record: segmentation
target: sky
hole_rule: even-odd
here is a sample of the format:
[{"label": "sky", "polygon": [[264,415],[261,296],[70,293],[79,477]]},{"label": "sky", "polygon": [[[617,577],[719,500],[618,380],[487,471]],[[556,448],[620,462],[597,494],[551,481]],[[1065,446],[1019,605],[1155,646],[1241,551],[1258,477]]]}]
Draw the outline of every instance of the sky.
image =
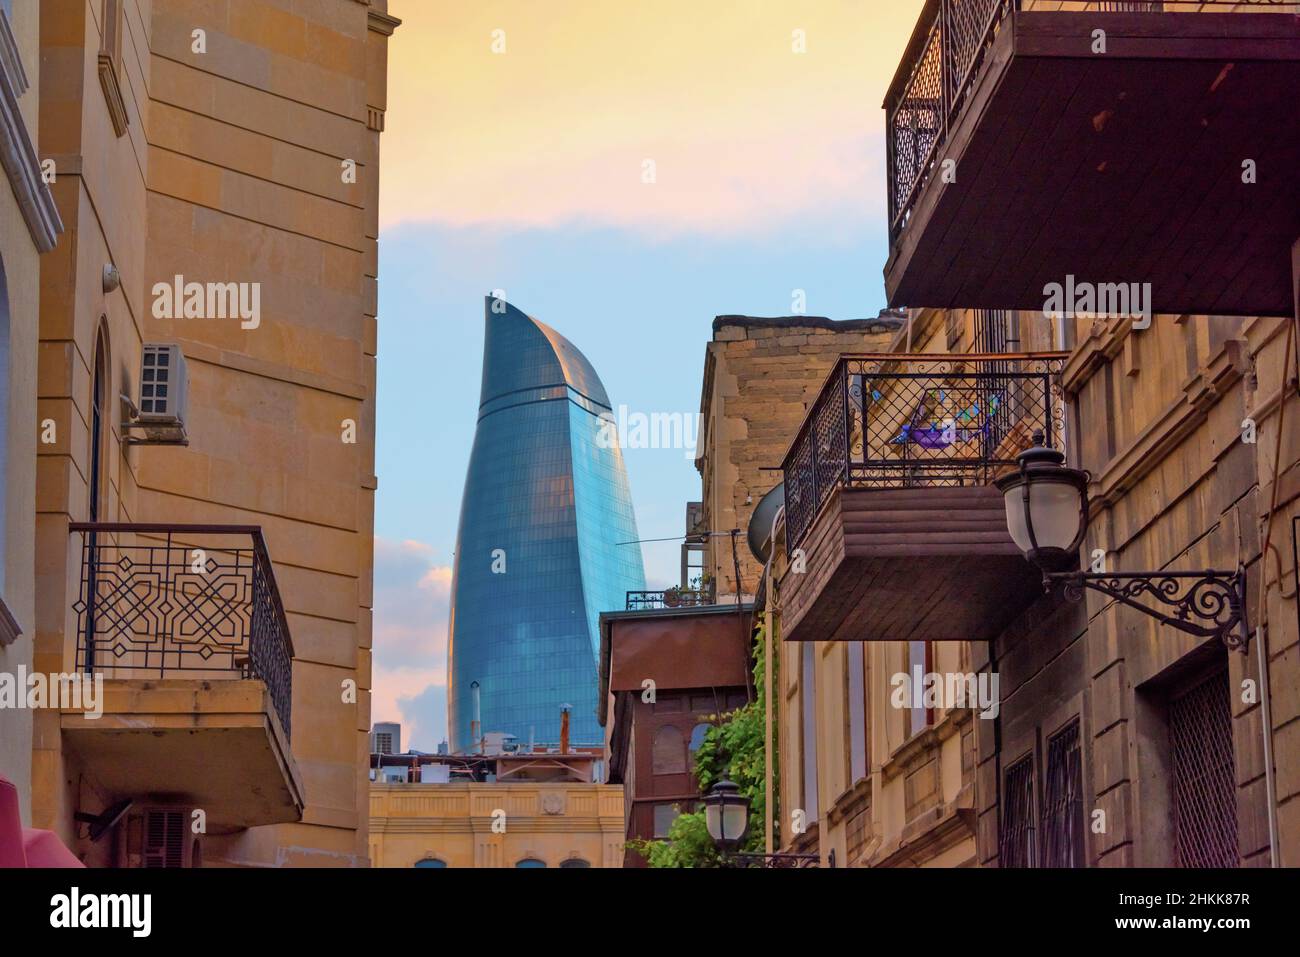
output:
[{"label": "sky", "polygon": [[[808,314],[843,319],[874,317],[884,304],[882,273],[886,250],[883,99],[923,0],[659,0],[648,4],[602,0],[390,0],[390,12],[404,21],[389,45],[388,107],[381,151],[378,415],[372,720],[401,722],[404,746],[432,752],[445,735],[447,616],[459,508],[476,419],[482,356],[484,295],[498,294],[570,339],[596,367],[614,406],[645,413],[698,413],[705,351],[716,315],[783,316],[797,311],[800,291]],[[693,449],[627,449],[625,457],[641,539],[682,535],[686,502],[701,497]],[[643,545],[648,588],[665,588],[678,578],[679,545],[669,542]]]}]

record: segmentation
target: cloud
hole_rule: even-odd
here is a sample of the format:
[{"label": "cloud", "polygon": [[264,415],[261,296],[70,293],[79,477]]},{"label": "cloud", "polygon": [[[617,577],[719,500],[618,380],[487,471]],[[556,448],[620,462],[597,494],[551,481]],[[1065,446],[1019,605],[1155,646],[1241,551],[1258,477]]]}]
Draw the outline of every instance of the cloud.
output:
[{"label": "cloud", "polygon": [[374,627],[372,699],[372,721],[397,721],[403,724],[404,746],[433,751],[446,732],[445,697],[448,614],[450,607],[451,567],[436,564],[434,547],[414,540],[395,541],[377,536],[375,542]]},{"label": "cloud", "polygon": [[[486,1],[454,8],[418,0],[393,1],[392,11],[404,20],[400,43],[390,44],[388,113],[385,137],[381,221],[385,227],[412,221],[507,228],[616,227],[666,239],[682,233],[729,236],[883,215],[883,98],[922,1],[794,0],[663,0],[653,5],[566,0],[537,4]],[[801,32],[805,52],[794,53],[796,30]],[[644,182],[647,160],[653,163],[654,183]],[[494,37],[504,41],[504,52],[493,52]]]}]

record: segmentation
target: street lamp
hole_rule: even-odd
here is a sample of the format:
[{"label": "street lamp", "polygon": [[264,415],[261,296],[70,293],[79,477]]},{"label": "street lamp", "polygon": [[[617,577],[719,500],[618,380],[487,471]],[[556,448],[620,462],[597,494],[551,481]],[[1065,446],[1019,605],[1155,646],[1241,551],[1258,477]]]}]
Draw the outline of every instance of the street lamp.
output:
[{"label": "street lamp", "polygon": [[[818,867],[821,859],[819,854],[776,853],[772,854],[737,852],[748,832],[749,824],[750,801],[735,783],[725,778],[716,783],[703,799],[706,828],[721,853],[724,866],[744,867],[785,868]],[[828,865],[834,867],[835,858],[833,849],[829,854]]]},{"label": "street lamp", "polygon": [[716,783],[704,799],[706,827],[712,839],[724,854],[736,850],[742,843],[748,831],[750,803],[736,784],[725,778]]},{"label": "street lamp", "polygon": [[[1062,453],[1044,446],[1043,432],[1036,432],[1033,446],[1018,456],[1018,470],[996,480],[995,485],[1003,493],[1009,534],[1028,560],[1042,570],[1045,592],[1060,584],[1067,599],[1080,602],[1086,589],[1096,590],[1167,625],[1200,638],[1217,637],[1229,648],[1245,652],[1249,633],[1245,607],[1246,573],[1241,565],[1233,572],[1210,569],[1188,572],[1149,571],[1125,573],[1066,571],[1076,561],[1089,524],[1088,494],[1089,473],[1065,467]],[[1168,613],[1152,607],[1139,598],[1157,601]]]}]

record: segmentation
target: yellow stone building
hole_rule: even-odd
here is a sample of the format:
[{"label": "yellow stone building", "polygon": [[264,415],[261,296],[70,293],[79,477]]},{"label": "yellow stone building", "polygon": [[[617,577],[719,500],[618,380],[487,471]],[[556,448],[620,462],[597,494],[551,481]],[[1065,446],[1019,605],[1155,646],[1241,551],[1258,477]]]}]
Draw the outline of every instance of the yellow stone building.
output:
[{"label": "yellow stone building", "polygon": [[[379,138],[384,125],[387,41],[398,24],[381,0],[51,0],[18,6],[29,72],[40,62],[40,156],[49,162],[64,236],[40,261],[39,374],[17,406],[27,438],[33,421],[51,422],[36,455],[34,607],[17,601],[37,672],[102,675],[102,717],[69,707],[37,711],[31,735],[31,823],[52,830],[89,865],[366,865],[374,466]],[[23,547],[24,522],[8,521],[10,556]],[[31,310],[35,290],[22,287],[21,308]],[[34,119],[37,100],[29,91],[23,113]]]},{"label": "yellow stone building", "polygon": [[[31,669],[35,620],[34,507],[36,492],[36,452],[39,430],[36,397],[40,284],[39,255],[53,247],[63,227],[41,168],[38,131],[41,85],[39,36],[40,24],[35,3],[0,2],[0,164],[5,178],[0,187],[0,530],[0,675],[16,676],[20,669]],[[16,785],[24,821],[30,823],[32,711],[24,707],[4,707],[0,709],[0,773]]]},{"label": "yellow stone building", "polygon": [[593,783],[593,767],[601,755],[522,752],[508,755],[386,756],[378,764],[370,790],[370,854],[374,867],[465,868],[622,867],[624,855],[624,794],[622,786]]}]

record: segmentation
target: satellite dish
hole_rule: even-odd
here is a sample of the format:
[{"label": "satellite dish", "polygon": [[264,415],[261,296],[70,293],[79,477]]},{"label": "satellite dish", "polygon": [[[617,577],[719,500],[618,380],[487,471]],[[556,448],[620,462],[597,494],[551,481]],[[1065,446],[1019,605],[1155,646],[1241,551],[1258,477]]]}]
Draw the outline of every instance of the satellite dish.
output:
[{"label": "satellite dish", "polygon": [[764,495],[752,513],[747,532],[748,545],[752,553],[760,563],[765,565],[771,553],[771,543],[770,539],[773,522],[777,513],[784,505],[784,487],[782,482]]}]

